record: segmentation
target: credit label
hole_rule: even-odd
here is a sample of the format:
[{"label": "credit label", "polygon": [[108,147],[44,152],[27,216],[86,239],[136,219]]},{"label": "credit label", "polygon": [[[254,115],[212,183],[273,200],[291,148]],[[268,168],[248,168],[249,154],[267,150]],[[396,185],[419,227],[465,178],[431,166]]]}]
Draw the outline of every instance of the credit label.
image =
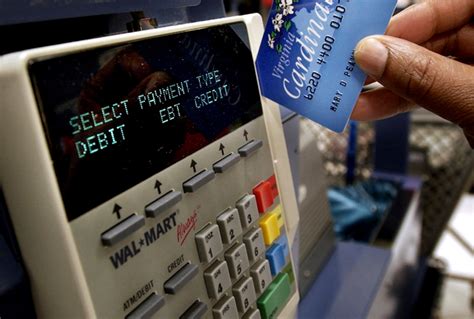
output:
[{"label": "credit label", "polygon": [[383,34],[395,8],[397,0],[274,0],[256,62],[262,94],[266,97],[336,132],[343,131],[348,121],[366,78],[365,74],[359,69],[354,60],[354,49],[358,42],[368,35]]}]

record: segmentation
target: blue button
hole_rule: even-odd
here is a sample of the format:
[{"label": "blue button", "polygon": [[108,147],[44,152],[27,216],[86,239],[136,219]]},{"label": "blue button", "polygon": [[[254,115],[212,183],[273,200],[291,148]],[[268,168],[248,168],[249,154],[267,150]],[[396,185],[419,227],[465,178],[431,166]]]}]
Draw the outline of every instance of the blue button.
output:
[{"label": "blue button", "polygon": [[285,251],[284,247],[280,244],[279,243],[275,243],[268,249],[266,253],[266,257],[268,260],[270,264],[270,269],[273,276],[274,276],[279,273],[286,263],[285,255]]},{"label": "blue button", "polygon": [[283,246],[283,248],[285,259],[289,254],[288,243],[286,235],[281,235],[275,242]]}]

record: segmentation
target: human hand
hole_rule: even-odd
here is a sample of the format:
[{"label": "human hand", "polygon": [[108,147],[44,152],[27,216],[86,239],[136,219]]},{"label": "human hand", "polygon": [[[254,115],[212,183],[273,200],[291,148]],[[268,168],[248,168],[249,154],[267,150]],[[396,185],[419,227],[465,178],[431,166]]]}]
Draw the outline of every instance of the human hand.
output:
[{"label": "human hand", "polygon": [[370,79],[380,82],[385,87],[362,93],[351,117],[356,120],[371,120],[380,119],[411,110],[417,105],[421,106],[460,126],[463,130],[470,144],[474,149],[474,68],[472,64],[474,60],[474,0],[427,0],[409,8],[392,18],[387,31],[387,36],[371,36],[362,40],[356,47],[355,58],[362,70],[368,74]]}]

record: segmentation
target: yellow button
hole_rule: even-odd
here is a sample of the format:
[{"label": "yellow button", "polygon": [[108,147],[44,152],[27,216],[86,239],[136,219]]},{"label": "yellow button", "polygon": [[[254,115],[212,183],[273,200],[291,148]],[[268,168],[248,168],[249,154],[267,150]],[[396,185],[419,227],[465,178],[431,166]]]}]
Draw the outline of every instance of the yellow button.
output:
[{"label": "yellow button", "polygon": [[267,246],[273,243],[274,240],[280,236],[280,228],[278,222],[278,215],[274,213],[270,213],[262,219],[261,220],[259,224],[263,232],[264,241]]},{"label": "yellow button", "polygon": [[281,205],[278,205],[274,210],[269,213],[274,214],[276,214],[278,218],[278,224],[279,228],[283,227],[284,225],[284,220],[282,212],[282,208]]}]

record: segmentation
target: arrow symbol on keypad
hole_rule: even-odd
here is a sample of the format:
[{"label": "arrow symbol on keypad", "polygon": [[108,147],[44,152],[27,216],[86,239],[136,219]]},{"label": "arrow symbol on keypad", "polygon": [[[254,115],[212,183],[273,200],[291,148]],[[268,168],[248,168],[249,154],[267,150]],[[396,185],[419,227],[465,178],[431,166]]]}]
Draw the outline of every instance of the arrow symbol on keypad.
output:
[{"label": "arrow symbol on keypad", "polygon": [[219,149],[221,151],[222,155],[224,155],[224,151],[225,147],[221,142]]},{"label": "arrow symbol on keypad", "polygon": [[193,168],[194,173],[196,173],[196,168],[197,162],[194,161],[194,158],[191,162],[190,167]]},{"label": "arrow symbol on keypad", "polygon": [[243,134],[245,138],[246,141],[248,141],[248,135],[249,133],[245,130],[244,129],[244,134]]},{"label": "arrow symbol on keypad", "polygon": [[160,193],[161,195],[161,188],[159,188],[163,185],[162,184],[159,180],[156,180],[154,188],[157,189],[159,195]]},{"label": "arrow symbol on keypad", "polygon": [[116,214],[118,219],[120,219],[121,218],[120,211],[122,208],[122,207],[115,203],[113,210],[113,214]]}]

